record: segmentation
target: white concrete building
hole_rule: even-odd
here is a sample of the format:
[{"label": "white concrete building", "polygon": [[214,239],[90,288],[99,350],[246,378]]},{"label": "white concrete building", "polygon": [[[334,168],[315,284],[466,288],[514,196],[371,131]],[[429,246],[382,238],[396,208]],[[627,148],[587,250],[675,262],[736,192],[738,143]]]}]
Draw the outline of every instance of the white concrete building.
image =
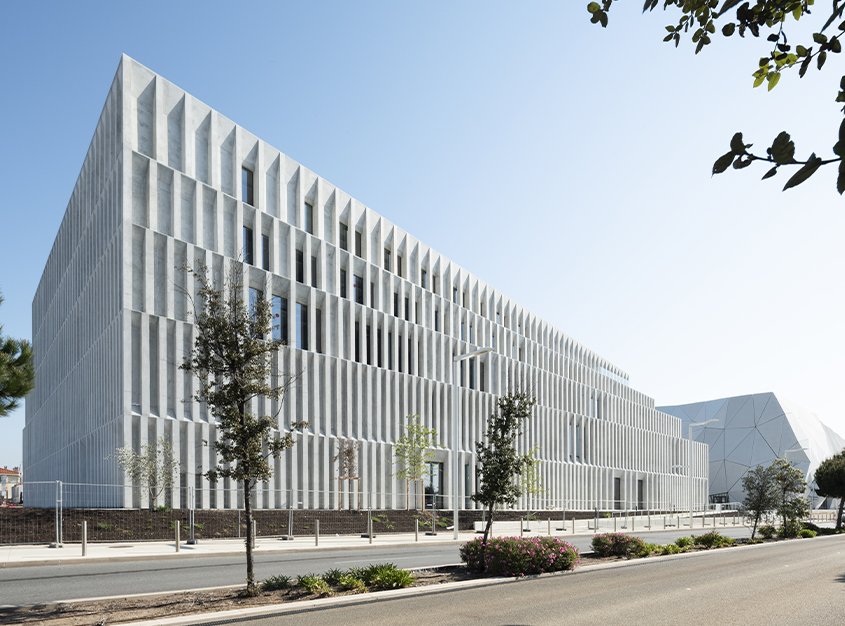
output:
[{"label": "white concrete building", "polygon": [[[494,352],[463,364],[460,376],[460,503],[475,489],[474,448],[498,394],[518,387],[536,394],[538,403],[521,445],[537,451],[544,494],[533,497],[533,508],[687,508],[687,450],[679,419],[656,410],[653,399],[629,387],[627,374],[526,310],[379,214],[147,68],[123,56],[32,305],[37,386],[28,399],[23,451],[31,505],[38,502],[31,483],[61,479],[67,483],[125,484],[125,477],[109,455],[119,446],[139,447],[164,435],[179,453],[181,490],[169,496],[172,506],[184,505],[188,486],[199,507],[238,507],[238,492],[223,480],[211,488],[201,474],[213,465],[214,422],[204,407],[188,401],[196,382],[178,367],[194,339],[187,297],[196,285],[179,268],[202,261],[219,281],[228,262],[242,260],[245,299],[262,294],[273,302],[275,335],[290,342],[277,361],[279,370],[304,374],[281,408],[280,426],[305,418],[311,426],[293,450],[276,463],[272,480],[256,490],[258,507],[333,507],[349,503],[338,491],[336,456],[342,439],[359,441],[359,486],[365,506],[404,507],[404,484],[394,478],[393,442],[403,433],[405,415],[417,412],[437,432],[428,490],[450,496],[449,466],[453,356],[484,345]],[[75,489],[65,484],[65,505],[143,506],[143,493],[129,488]],[[692,446],[695,502],[703,502],[707,492],[705,445]],[[46,489],[41,503],[51,505],[54,491]]]},{"label": "white concrete building", "polygon": [[786,458],[802,471],[808,484],[808,497],[815,508],[830,505],[814,493],[814,472],[822,461],[845,449],[845,439],[826,425],[813,413],[772,392],[767,392],[664,407],[659,409],[682,418],[685,424],[710,420],[716,421],[694,431],[694,439],[709,446],[709,477],[710,499],[714,502],[741,502],[744,496],[742,480],[747,471],[759,465],[768,466],[777,458]]}]

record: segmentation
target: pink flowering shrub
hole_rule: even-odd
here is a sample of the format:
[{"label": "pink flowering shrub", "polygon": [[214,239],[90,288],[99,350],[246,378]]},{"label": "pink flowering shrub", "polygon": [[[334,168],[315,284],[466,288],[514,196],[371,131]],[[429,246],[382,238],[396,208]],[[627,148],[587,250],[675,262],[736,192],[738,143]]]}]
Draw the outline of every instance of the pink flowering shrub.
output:
[{"label": "pink flowering shrub", "polygon": [[481,537],[468,542],[461,547],[460,554],[469,571],[482,572],[490,576],[521,576],[569,570],[574,569],[580,559],[577,549],[567,542],[553,537],[533,537],[527,538],[507,537],[489,538],[485,550]]},{"label": "pink flowering shrub", "polygon": [[647,546],[643,540],[635,536],[627,535],[620,533],[607,533],[595,535],[592,539],[592,548],[596,555],[600,557],[607,557],[611,556],[622,557],[630,559],[636,556],[646,556],[648,552]]}]

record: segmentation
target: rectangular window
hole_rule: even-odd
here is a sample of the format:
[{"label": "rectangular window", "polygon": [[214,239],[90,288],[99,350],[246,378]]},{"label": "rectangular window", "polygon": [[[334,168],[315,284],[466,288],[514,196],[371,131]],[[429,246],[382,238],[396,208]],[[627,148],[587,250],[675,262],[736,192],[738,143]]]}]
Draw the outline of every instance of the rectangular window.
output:
[{"label": "rectangular window", "polygon": [[340,221],[339,228],[339,245],[341,249],[348,251],[348,226],[344,223]]},{"label": "rectangular window", "polygon": [[397,272],[396,272],[399,276],[403,276],[403,258],[401,255],[397,255]]},{"label": "rectangular window", "polygon": [[375,307],[375,286],[374,282],[371,281],[370,286],[370,295],[369,306],[371,307]]},{"label": "rectangular window", "polygon": [[270,243],[269,236],[266,235],[262,235],[262,268],[267,271],[271,270],[270,269]]},{"label": "rectangular window", "polygon": [[438,278],[437,274],[434,274],[432,280],[432,285],[431,287],[432,293],[436,295],[437,293]]},{"label": "rectangular window", "polygon": [[308,350],[308,309],[307,305],[297,302],[296,307],[296,347],[302,350]]},{"label": "rectangular window", "polygon": [[254,178],[253,171],[246,167],[242,167],[242,201],[253,206],[255,205],[254,198]]},{"label": "rectangular window", "polygon": [[311,256],[311,286],[316,288],[318,285],[318,265],[316,256]]},{"label": "rectangular window", "polygon": [[409,321],[410,317],[410,304],[409,297],[405,297],[404,302],[404,317],[406,321]]},{"label": "rectangular window", "polygon": [[440,328],[440,324],[439,311],[436,307],[434,313],[434,327],[435,331],[439,332]]},{"label": "rectangular window", "polygon": [[372,360],[371,337],[371,326],[368,324],[366,327],[366,346],[367,364],[372,366]]},{"label": "rectangular window", "polygon": [[356,321],[355,323],[354,344],[354,358],[356,362],[361,362],[360,353],[360,323]]},{"label": "rectangular window", "polygon": [[427,462],[427,467],[423,477],[425,500],[425,508],[431,509],[440,508],[444,508],[446,504],[444,492],[444,464],[441,462]]},{"label": "rectangular window", "polygon": [[399,317],[399,294],[395,292],[394,291],[393,298],[393,315],[397,317]]},{"label": "rectangular window", "polygon": [[353,275],[353,293],[355,302],[360,304],[364,304],[363,295],[363,278],[357,275]]},{"label": "rectangular window", "polygon": [[362,257],[362,233],[356,229],[355,234],[355,254],[360,257]]},{"label": "rectangular window", "polygon": [[316,350],[319,354],[323,352],[322,337],[322,312],[320,308],[315,308],[315,325],[316,323],[315,334]]},{"label": "rectangular window", "polygon": [[385,248],[384,251],[384,264],[383,266],[386,271],[391,271],[391,253],[389,249]]},{"label": "rectangular window", "polygon": [[263,299],[263,292],[255,288],[250,287],[248,291],[249,303],[249,315],[254,316],[257,305],[259,300]]},{"label": "rectangular window", "polygon": [[304,204],[304,223],[303,228],[308,234],[313,234],[313,205],[306,201]]},{"label": "rectangular window", "polygon": [[379,368],[383,367],[383,341],[381,328],[379,327],[377,331],[377,364]]},{"label": "rectangular window", "polygon": [[296,250],[295,256],[296,258],[296,281],[304,284],[304,263],[303,252],[300,250]]},{"label": "rectangular window", "polygon": [[456,305],[458,302],[458,291],[457,287],[453,287],[453,301]]},{"label": "rectangular window", "polygon": [[272,309],[271,313],[272,335],[272,339],[287,342],[288,340],[288,316],[287,299],[281,296],[273,295],[271,305]]},{"label": "rectangular window", "polygon": [[253,232],[251,228],[244,226],[242,229],[242,255],[244,263],[254,264],[254,247]]},{"label": "rectangular window", "polygon": [[422,288],[427,289],[428,287],[427,277],[427,273],[425,269],[421,270],[421,284]]},{"label": "rectangular window", "polygon": [[486,367],[484,362],[479,362],[479,390],[483,392],[486,391]]},{"label": "rectangular window", "polygon": [[393,336],[390,331],[388,334],[388,369],[394,369],[393,350]]},{"label": "rectangular window", "polygon": [[346,270],[342,269],[340,271],[340,295],[343,299],[347,297],[347,274]]}]

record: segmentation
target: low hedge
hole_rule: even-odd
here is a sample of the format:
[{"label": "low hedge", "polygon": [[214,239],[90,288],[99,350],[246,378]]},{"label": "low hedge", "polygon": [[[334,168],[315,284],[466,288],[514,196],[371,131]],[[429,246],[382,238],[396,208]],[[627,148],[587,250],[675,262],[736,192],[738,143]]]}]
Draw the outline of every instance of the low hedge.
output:
[{"label": "low hedge", "polygon": [[526,538],[506,537],[490,538],[485,545],[482,538],[475,539],[464,544],[460,549],[461,558],[469,570],[491,576],[521,576],[570,570],[574,569],[581,558],[576,548],[567,542],[554,537],[532,537]]},{"label": "low hedge", "polygon": [[613,556],[623,558],[633,558],[639,556],[647,555],[651,551],[648,545],[641,539],[635,536],[618,533],[607,533],[595,535],[592,539],[592,548],[596,555],[600,557],[609,557]]}]

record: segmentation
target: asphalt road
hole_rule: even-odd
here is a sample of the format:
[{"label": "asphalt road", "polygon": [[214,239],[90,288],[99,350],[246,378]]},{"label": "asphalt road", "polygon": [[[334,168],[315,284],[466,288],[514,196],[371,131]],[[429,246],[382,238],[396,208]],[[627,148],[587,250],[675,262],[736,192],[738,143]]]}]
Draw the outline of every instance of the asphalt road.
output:
[{"label": "asphalt road", "polygon": [[310,611],[285,616],[250,620],[250,626],[365,624],[375,626],[417,621],[439,625],[468,624],[502,625],[585,624],[731,624],[804,625],[841,623],[845,596],[845,536],[791,541],[736,550],[720,550],[680,559],[665,558],[642,562],[625,567],[521,581],[500,585]]},{"label": "asphalt road", "polygon": [[[237,584],[243,583],[245,575],[244,555],[191,557],[187,555],[184,559],[150,559],[122,562],[71,563],[0,569],[0,605],[28,605],[54,601],[151,592],[161,592]],[[275,574],[296,575],[322,572],[335,567],[344,569],[375,562],[390,562],[405,568],[437,566],[459,562],[458,546],[453,543],[386,547],[370,546],[340,550],[330,549],[316,551],[263,553],[259,549],[256,553],[256,576],[259,580]],[[643,533],[645,540],[655,543],[667,543],[688,532],[669,532]],[[581,551],[589,550],[590,537],[583,536],[569,539]],[[742,528],[729,529],[719,531],[734,537],[748,536],[748,531]]]}]

